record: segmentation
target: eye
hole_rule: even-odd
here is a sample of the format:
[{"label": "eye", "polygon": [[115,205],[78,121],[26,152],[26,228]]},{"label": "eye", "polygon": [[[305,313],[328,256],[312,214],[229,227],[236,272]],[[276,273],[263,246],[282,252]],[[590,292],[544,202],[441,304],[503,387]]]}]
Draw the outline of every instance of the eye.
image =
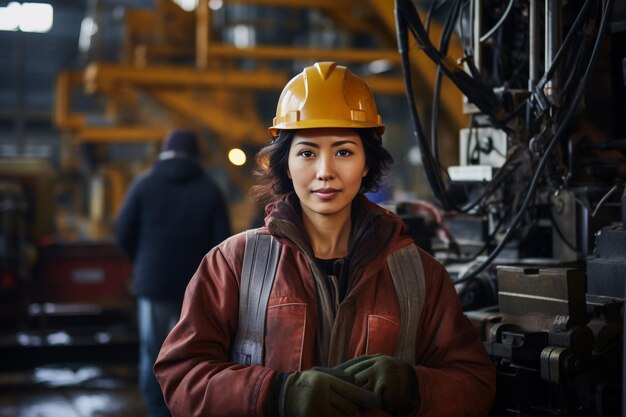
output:
[{"label": "eye", "polygon": [[299,152],[296,154],[304,158],[311,158],[315,156],[315,155],[312,151],[308,150],[303,150]]},{"label": "eye", "polygon": [[336,154],[337,156],[342,157],[347,157],[351,155],[352,155],[353,152],[347,149],[341,149],[336,152]]}]

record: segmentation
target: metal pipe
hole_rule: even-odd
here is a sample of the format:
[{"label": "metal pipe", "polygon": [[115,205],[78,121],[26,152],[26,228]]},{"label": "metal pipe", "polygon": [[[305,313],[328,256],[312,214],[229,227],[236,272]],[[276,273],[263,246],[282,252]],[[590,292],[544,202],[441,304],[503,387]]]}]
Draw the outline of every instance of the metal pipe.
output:
[{"label": "metal pipe", "polygon": [[[545,0],[545,44],[544,71],[548,71],[558,50],[562,43],[562,0]],[[544,92],[548,100],[553,104],[557,104],[561,85],[559,71],[555,71],[553,78],[547,82],[544,88]]]},{"label": "metal pipe", "polygon": [[[477,70],[481,73],[482,67],[482,55],[480,37],[481,39],[482,25],[482,0],[471,0],[470,10],[471,10],[470,20],[472,25],[472,52],[474,64]],[[479,108],[468,100],[467,96],[463,95],[463,114],[472,114],[479,113]],[[465,67],[466,71],[469,71],[466,65]]]},{"label": "metal pipe", "polygon": [[539,77],[539,36],[538,13],[538,0],[530,0],[529,11],[529,72],[528,89],[531,90],[534,88]]},{"label": "metal pipe", "polygon": [[14,138],[15,148],[18,155],[22,156],[25,150],[26,136],[26,85],[25,72],[26,68],[25,47],[25,33],[19,30],[14,32],[14,38],[15,40],[14,47],[13,72],[14,80],[13,86],[15,95],[14,108]]},{"label": "metal pipe", "polygon": [[480,39],[482,31],[482,0],[473,0],[473,44],[474,64],[480,73],[482,69],[482,57]]}]

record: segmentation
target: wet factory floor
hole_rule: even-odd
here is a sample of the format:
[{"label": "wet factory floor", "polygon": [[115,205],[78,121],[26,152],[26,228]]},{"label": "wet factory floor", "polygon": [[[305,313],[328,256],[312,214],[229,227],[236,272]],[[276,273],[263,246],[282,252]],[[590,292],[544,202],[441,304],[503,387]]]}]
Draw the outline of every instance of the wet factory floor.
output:
[{"label": "wet factory floor", "polygon": [[137,385],[137,363],[126,364],[88,365],[83,364],[75,366],[65,364],[57,366],[50,365],[39,367],[31,371],[7,372],[0,372],[0,417],[144,417],[146,413]]},{"label": "wet factory floor", "polygon": [[23,301],[11,303],[10,295],[0,293],[0,417],[143,417],[147,415],[138,386],[138,340],[133,300],[121,299],[108,304],[63,302],[29,303]]}]

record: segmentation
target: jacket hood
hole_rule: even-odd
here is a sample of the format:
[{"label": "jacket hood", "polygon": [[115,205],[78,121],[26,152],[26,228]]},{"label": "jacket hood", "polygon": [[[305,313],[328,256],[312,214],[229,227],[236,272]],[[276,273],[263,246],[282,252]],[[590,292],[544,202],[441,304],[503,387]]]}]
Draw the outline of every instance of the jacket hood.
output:
[{"label": "jacket hood", "polygon": [[[373,254],[386,254],[385,248],[401,234],[405,234],[407,227],[399,217],[390,211],[381,207],[367,199],[363,194],[359,193],[353,201],[352,206],[352,229],[351,246],[347,257],[354,272],[369,262]],[[295,243],[303,250],[313,256],[310,243],[301,218],[301,208],[297,196],[293,192],[288,194],[280,200],[270,204],[266,208],[265,224],[270,233],[277,237],[287,238]]]},{"label": "jacket hood", "polygon": [[193,160],[194,159],[180,157],[170,158],[171,159],[160,160],[153,166],[153,171],[156,176],[171,182],[186,182],[196,178],[202,176],[204,172],[200,164]]}]

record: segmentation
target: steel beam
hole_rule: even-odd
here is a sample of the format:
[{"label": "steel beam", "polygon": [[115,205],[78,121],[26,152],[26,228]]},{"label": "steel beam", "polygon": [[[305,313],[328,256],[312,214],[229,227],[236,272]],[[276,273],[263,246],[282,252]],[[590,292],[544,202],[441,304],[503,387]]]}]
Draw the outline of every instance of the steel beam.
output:
[{"label": "steel beam", "polygon": [[339,62],[369,62],[382,59],[385,59],[395,64],[400,64],[400,57],[397,51],[392,49],[385,50],[377,49],[333,49],[311,48],[304,48],[273,46],[257,46],[250,48],[238,48],[233,46],[221,44],[210,44],[208,47],[208,53],[210,57],[242,58],[292,60],[310,59],[316,61],[331,60]]},{"label": "steel beam", "polygon": [[55,88],[54,119],[55,125],[60,129],[73,129],[84,125],[86,118],[83,114],[71,113],[71,99],[72,91],[83,83],[83,71],[77,70],[66,70],[60,71],[57,77]]},{"label": "steel beam", "polygon": [[249,71],[231,70],[222,72],[201,70],[192,68],[168,66],[139,68],[126,65],[95,63],[88,66],[85,73],[85,88],[88,93],[95,93],[101,91],[111,91],[118,83],[130,83],[143,87],[154,87],[161,88],[184,87],[207,88],[211,87],[230,88],[237,88],[249,90],[272,90],[282,88],[288,80],[287,75],[265,70]]},{"label": "steel beam", "polygon": [[[234,70],[225,71],[199,70],[190,68],[168,67],[155,67],[137,68],[130,66],[107,64],[90,64],[85,73],[86,92],[92,93],[113,91],[117,85],[124,83],[130,83],[142,88],[168,90],[174,88],[210,88],[252,90],[281,90],[290,79],[287,74],[261,70],[248,71]],[[385,94],[404,94],[402,79],[398,77],[373,76],[364,78],[373,91]]]},{"label": "steel beam", "polygon": [[75,142],[84,143],[126,143],[149,142],[161,142],[169,129],[165,127],[132,126],[106,127],[98,127],[90,126],[78,129],[73,138]]}]

